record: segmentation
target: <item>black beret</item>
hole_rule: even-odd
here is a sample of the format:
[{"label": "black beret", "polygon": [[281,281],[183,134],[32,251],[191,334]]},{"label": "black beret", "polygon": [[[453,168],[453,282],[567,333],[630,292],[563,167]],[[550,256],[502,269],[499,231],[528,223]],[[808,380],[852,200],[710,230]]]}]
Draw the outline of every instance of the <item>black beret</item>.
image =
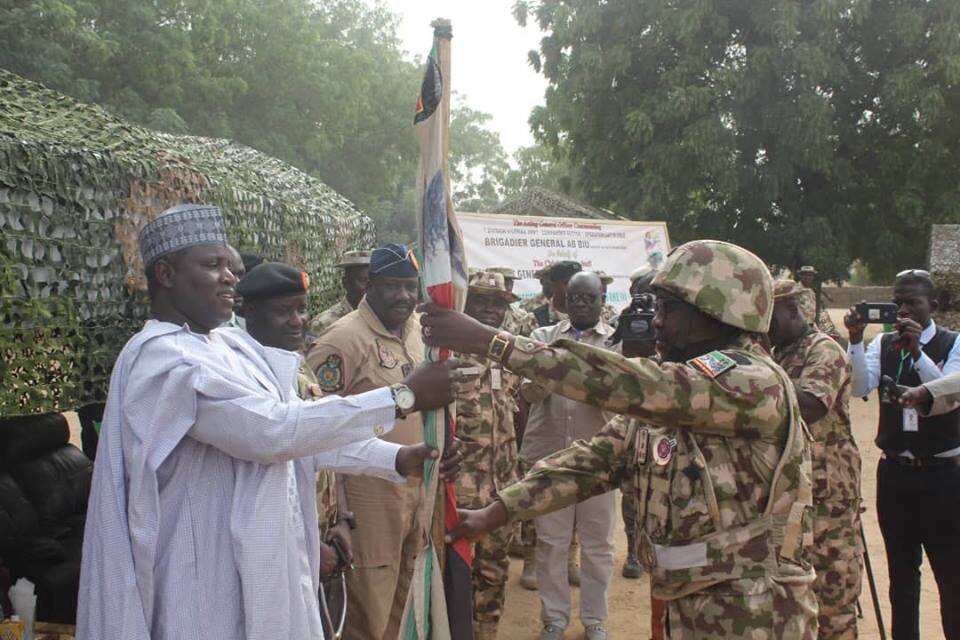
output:
[{"label": "black beret", "polygon": [[371,253],[369,276],[372,278],[377,276],[403,278],[413,278],[419,276],[419,266],[412,252],[402,245],[390,243],[377,248]]},{"label": "black beret", "polygon": [[582,266],[579,262],[566,260],[557,262],[551,265],[549,273],[550,282],[566,282],[574,275],[582,270]]},{"label": "black beret", "polygon": [[246,299],[268,298],[308,293],[309,288],[309,278],[307,273],[287,264],[276,262],[263,262],[249,271],[236,286],[237,293]]}]

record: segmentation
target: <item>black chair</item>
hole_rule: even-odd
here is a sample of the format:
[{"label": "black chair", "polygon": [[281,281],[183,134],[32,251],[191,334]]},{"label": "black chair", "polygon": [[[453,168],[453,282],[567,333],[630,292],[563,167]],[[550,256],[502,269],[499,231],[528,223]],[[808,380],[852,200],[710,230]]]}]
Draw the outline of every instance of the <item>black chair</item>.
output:
[{"label": "black chair", "polygon": [[78,449],[69,443],[69,428],[63,414],[42,415],[0,419],[0,556],[14,581],[24,576],[36,585],[37,601],[36,620],[69,624],[75,624],[83,530],[93,468],[92,462]]}]

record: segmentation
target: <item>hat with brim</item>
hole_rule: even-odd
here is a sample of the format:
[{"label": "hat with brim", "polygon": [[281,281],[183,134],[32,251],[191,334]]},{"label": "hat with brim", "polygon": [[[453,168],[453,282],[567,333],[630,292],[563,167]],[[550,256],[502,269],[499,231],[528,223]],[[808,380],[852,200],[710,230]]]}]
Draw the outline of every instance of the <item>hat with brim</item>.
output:
[{"label": "hat with brim", "polygon": [[779,279],[774,282],[773,294],[774,300],[780,300],[795,297],[803,294],[806,290],[801,284],[789,279]]},{"label": "hat with brim", "polygon": [[339,268],[362,267],[367,267],[370,265],[371,257],[371,252],[367,250],[360,250],[356,251],[348,251],[344,253],[339,263],[334,266]]},{"label": "hat with brim", "polygon": [[799,269],[798,274],[809,274],[816,275],[817,271],[814,266],[808,265],[804,265]]},{"label": "hat with brim", "polygon": [[614,278],[603,271],[598,270],[593,272],[600,278],[602,285],[609,285],[614,282]]},{"label": "hat with brim", "polygon": [[494,273],[498,273],[504,276],[505,279],[510,280],[516,280],[517,278],[516,272],[513,268],[509,267],[498,266],[488,268],[487,271]]},{"label": "hat with brim", "polygon": [[512,303],[520,300],[519,296],[507,290],[504,277],[501,273],[499,273],[487,270],[476,273],[471,276],[468,290],[469,294],[473,294],[496,297],[510,303]]}]

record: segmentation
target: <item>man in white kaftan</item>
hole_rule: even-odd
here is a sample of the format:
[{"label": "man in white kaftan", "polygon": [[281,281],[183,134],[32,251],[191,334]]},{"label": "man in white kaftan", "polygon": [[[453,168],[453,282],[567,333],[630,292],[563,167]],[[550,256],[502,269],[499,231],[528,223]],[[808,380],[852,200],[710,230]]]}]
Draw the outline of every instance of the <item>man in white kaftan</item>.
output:
[{"label": "man in white kaftan", "polygon": [[[375,437],[391,429],[397,412],[396,391],[386,388],[347,398],[331,397],[309,402],[297,398],[294,384],[300,361],[298,354],[262,346],[242,330],[216,328],[230,313],[233,278],[219,213],[214,207],[176,207],[145,227],[140,246],[148,271],[165,259],[149,279],[155,317],[123,348],[112,373],[88,509],[83,552],[77,626],[77,640],[323,639],[317,599],[319,565],[314,478],[318,465],[343,473],[365,473],[400,482],[398,447]],[[450,381],[435,376],[411,385],[415,390]],[[159,244],[143,237],[151,233],[164,234]],[[417,398],[417,408],[428,408],[433,401]],[[184,324],[162,320],[185,317]]]}]

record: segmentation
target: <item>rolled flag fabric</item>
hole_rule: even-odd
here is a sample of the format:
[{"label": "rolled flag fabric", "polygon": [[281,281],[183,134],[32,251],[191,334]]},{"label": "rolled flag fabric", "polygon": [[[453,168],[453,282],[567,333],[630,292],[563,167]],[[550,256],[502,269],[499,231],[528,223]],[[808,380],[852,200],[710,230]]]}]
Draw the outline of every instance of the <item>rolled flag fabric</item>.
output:
[{"label": "rolled flag fabric", "polygon": [[[453,210],[447,167],[450,97],[450,41],[452,33],[450,21],[437,20],[432,23],[434,38],[417,104],[414,122],[419,138],[421,153],[418,182],[419,222],[422,284],[429,299],[442,307],[462,310],[467,295],[468,273],[461,231]],[[472,593],[472,547],[466,539],[444,546],[441,540],[426,534],[427,546],[418,556],[401,628],[401,638],[408,640],[472,639],[473,598]],[[429,523],[434,512],[434,497],[442,493],[444,529],[449,530],[457,523],[455,488],[451,482],[438,491],[437,463],[429,459],[425,464],[423,487],[425,494],[422,522]],[[443,450],[455,435],[455,407],[448,407],[443,410],[428,412],[424,417],[424,441]],[[451,355],[445,350],[428,349],[427,361],[443,361]],[[445,560],[441,571],[439,556],[442,552]]]}]

